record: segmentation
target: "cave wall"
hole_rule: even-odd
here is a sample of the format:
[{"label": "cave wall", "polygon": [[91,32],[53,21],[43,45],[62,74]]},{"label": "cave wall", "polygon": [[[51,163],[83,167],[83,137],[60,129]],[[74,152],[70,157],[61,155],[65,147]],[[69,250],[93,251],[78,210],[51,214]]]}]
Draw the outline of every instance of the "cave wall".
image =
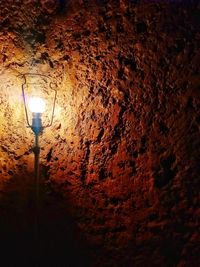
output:
[{"label": "cave wall", "polygon": [[199,99],[200,83],[199,77],[200,7],[198,1],[130,1],[126,0],[90,1],[33,1],[1,1],[0,21],[0,74],[1,78],[0,91],[0,186],[1,208],[6,213],[6,208],[13,197],[20,199],[14,205],[27,208],[29,202],[27,187],[33,180],[33,154],[31,150],[33,135],[26,125],[21,94],[21,82],[19,74],[33,72],[51,76],[58,86],[58,93],[53,126],[45,130],[41,138],[41,179],[46,193],[59,195],[57,202],[65,203],[63,208],[73,221],[87,244],[91,259],[91,266],[111,266],[115,267],[130,266],[199,266],[199,199],[200,103]]}]

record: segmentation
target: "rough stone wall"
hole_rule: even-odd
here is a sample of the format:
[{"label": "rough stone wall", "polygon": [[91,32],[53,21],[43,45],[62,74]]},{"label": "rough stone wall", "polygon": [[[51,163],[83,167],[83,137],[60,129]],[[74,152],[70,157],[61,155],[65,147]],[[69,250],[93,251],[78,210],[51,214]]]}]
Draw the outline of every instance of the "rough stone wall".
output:
[{"label": "rough stone wall", "polygon": [[[24,112],[21,98],[19,73],[33,72],[50,75],[58,84],[58,93],[54,123],[51,129],[46,129],[41,138],[41,176],[46,199],[54,195],[56,203],[63,202],[62,210],[74,221],[84,239],[92,267],[105,266],[115,267],[154,266],[176,266],[181,267],[200,266],[199,203],[200,99],[200,80],[199,76],[200,8],[198,1],[132,1],[128,0],[86,1],[33,1],[1,1],[0,44],[1,83],[0,88],[0,132],[1,136],[0,153],[1,208],[7,216],[7,207],[12,210],[20,207],[20,211],[29,207],[28,186],[32,180],[33,166],[33,155],[30,149],[33,138],[31,130],[25,128]],[[48,214],[45,220],[48,224],[53,216]],[[58,210],[55,202],[50,211]],[[10,205],[13,198],[18,201]]]}]

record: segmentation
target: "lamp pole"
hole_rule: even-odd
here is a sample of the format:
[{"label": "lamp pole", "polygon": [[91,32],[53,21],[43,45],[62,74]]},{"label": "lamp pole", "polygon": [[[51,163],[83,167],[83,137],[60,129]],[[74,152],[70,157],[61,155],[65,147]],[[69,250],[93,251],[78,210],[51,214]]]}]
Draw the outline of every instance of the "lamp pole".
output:
[{"label": "lamp pole", "polygon": [[[40,252],[38,247],[39,243],[39,219],[40,197],[40,175],[39,168],[40,152],[39,137],[42,133],[44,129],[51,126],[53,122],[54,112],[57,93],[57,84],[51,81],[51,77],[44,75],[36,73],[26,73],[18,76],[23,78],[22,89],[22,94],[25,112],[26,121],[28,127],[32,129],[35,139],[35,143],[33,148],[34,156],[34,173],[35,185],[34,196],[35,214],[34,233],[34,237],[35,247],[36,251]],[[45,122],[43,126],[42,121],[42,112],[46,112],[44,119]],[[32,122],[30,122],[30,114],[31,112]],[[48,104],[45,111],[46,103]]]},{"label": "lamp pole", "polygon": [[43,129],[41,115],[42,117],[42,113],[38,112],[35,112],[35,110],[33,110],[32,115],[32,121],[31,128],[34,134],[35,138],[35,146],[33,147],[34,157],[35,163],[34,161],[35,180],[35,210],[36,208],[35,213],[34,234],[34,237],[36,245],[35,249],[38,250],[38,246],[37,248],[39,235],[38,229],[39,225],[38,226],[39,221],[39,217],[40,197],[40,181],[39,164],[40,150],[39,139],[39,135],[42,133]]},{"label": "lamp pole", "polygon": [[32,123],[31,128],[34,133],[35,137],[35,145],[33,149],[35,160],[34,164],[35,176],[36,194],[36,208],[38,209],[40,199],[39,192],[40,181],[39,170],[39,161],[40,151],[39,140],[39,136],[42,132],[43,130],[41,117],[41,113],[37,112],[33,112],[32,115]]},{"label": "lamp pole", "polygon": [[39,159],[40,153],[39,138],[39,134],[35,134],[35,147],[33,149],[34,154],[35,158],[34,168],[35,170],[35,177],[36,191],[36,195],[37,203],[39,203],[39,186],[40,182],[39,171]]}]

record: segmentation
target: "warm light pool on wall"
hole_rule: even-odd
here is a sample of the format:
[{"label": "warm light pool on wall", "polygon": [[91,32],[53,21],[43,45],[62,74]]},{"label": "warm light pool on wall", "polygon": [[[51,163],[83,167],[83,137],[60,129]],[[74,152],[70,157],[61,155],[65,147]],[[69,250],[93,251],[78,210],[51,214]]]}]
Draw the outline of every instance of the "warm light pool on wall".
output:
[{"label": "warm light pool on wall", "polygon": [[27,73],[19,76],[23,78],[22,89],[22,94],[25,111],[25,115],[26,119],[27,127],[31,128],[35,136],[35,145],[33,149],[35,156],[35,170],[36,188],[38,192],[39,188],[39,160],[40,150],[39,141],[39,137],[43,132],[44,129],[51,126],[53,122],[57,92],[56,87],[57,89],[56,83],[52,81],[51,77],[44,75],[32,73]]}]

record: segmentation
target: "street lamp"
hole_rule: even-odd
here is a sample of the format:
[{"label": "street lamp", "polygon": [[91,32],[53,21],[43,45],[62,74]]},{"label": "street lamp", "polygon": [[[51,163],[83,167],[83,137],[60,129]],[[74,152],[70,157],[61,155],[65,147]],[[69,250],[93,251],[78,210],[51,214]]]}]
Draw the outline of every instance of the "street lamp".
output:
[{"label": "street lamp", "polygon": [[[56,84],[51,81],[51,77],[44,75],[33,73],[26,73],[19,76],[25,80],[22,84],[22,93],[26,119],[27,127],[31,128],[35,136],[35,145],[33,150],[35,157],[34,169],[35,173],[36,193],[36,201],[38,204],[39,198],[39,158],[40,152],[39,139],[39,135],[41,135],[44,129],[51,126],[53,122],[54,113],[57,93]],[[30,118],[32,119],[30,124]]]}]

